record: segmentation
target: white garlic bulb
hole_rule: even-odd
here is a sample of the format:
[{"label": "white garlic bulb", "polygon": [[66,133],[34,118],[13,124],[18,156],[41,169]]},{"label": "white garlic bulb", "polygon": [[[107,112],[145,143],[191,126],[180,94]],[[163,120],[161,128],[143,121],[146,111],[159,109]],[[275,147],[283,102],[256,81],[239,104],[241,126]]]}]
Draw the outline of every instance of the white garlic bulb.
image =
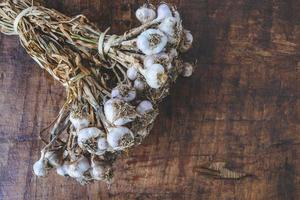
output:
[{"label": "white garlic bulb", "polygon": [[151,102],[147,100],[145,100],[141,102],[137,107],[137,112],[142,115],[143,115],[153,110],[153,106]]},{"label": "white garlic bulb", "polygon": [[172,17],[172,13],[170,7],[166,4],[162,4],[158,7],[157,11],[157,15],[158,15],[157,19],[160,20],[164,19],[168,17]]},{"label": "white garlic bulb", "polygon": [[95,166],[91,169],[90,173],[93,178],[93,179],[101,181],[102,180],[104,180],[104,173],[105,175],[104,167],[100,165],[96,165],[98,166]]},{"label": "white garlic bulb", "polygon": [[139,79],[138,79],[134,81],[134,88],[139,91],[143,91],[145,88],[145,86],[144,81],[143,81]]},{"label": "white garlic bulb", "polygon": [[157,54],[161,52],[162,52],[166,45],[168,40],[167,36],[164,33],[157,29],[148,29],[139,35],[137,39],[137,46],[144,54],[149,55]]},{"label": "white garlic bulb", "polygon": [[142,73],[145,78],[148,85],[152,88],[157,89],[163,86],[166,82],[168,78],[167,74],[166,74],[163,66],[159,64],[153,64],[142,71]]},{"label": "white garlic bulb", "polygon": [[63,165],[56,168],[56,171],[58,175],[63,176],[68,176],[68,166],[64,164]]},{"label": "white garlic bulb", "polygon": [[176,42],[176,38],[175,38],[177,31],[175,30],[176,28],[177,19],[173,17],[168,17],[166,18],[165,18],[159,26],[159,29],[167,35],[169,40],[167,40],[171,43],[172,43]]},{"label": "white garlic bulb", "polygon": [[131,106],[124,101],[120,99],[110,99],[112,100],[108,100],[104,105],[104,113],[106,118],[110,123],[115,125],[117,126],[124,125],[130,122],[134,121],[135,117],[136,119],[136,114]]},{"label": "white garlic bulb", "polygon": [[121,99],[127,102],[133,101],[136,97],[136,92],[135,88],[132,87],[127,85],[122,84],[118,86],[113,89],[111,93],[112,98],[116,98]]},{"label": "white garlic bulb", "polygon": [[135,67],[134,66],[130,67],[127,71],[127,75],[128,79],[133,81],[137,79],[138,75],[138,69]]},{"label": "white garlic bulb", "polygon": [[34,163],[33,168],[33,170],[36,176],[42,176],[40,177],[46,176],[47,172],[46,165],[47,165],[46,160],[45,160],[42,158],[40,159]]},{"label": "white garlic bulb", "polygon": [[84,149],[84,145],[87,141],[98,137],[102,135],[106,135],[101,130],[95,127],[89,127],[91,128],[86,128],[82,129],[79,131],[77,141],[79,146],[83,149]]},{"label": "white garlic bulb", "polygon": [[56,151],[47,151],[45,154],[45,158],[51,166],[56,167],[58,167],[62,165],[63,159],[63,152],[60,150]]},{"label": "white garlic bulb", "polygon": [[184,62],[184,65],[183,70],[181,74],[183,77],[189,77],[193,74],[194,70],[194,68],[192,64],[186,62],[185,64]]},{"label": "white garlic bulb", "polygon": [[145,23],[149,22],[155,19],[156,15],[156,13],[153,9],[149,8],[148,8],[145,6],[144,6],[140,8],[136,11],[136,16],[139,21],[144,24]]},{"label": "white garlic bulb", "polygon": [[72,113],[71,112],[70,119],[70,120],[73,126],[78,130],[83,129],[81,128],[85,128],[89,126],[90,122],[87,118],[83,118],[77,117]]},{"label": "white garlic bulb", "polygon": [[185,52],[189,50],[192,46],[193,40],[193,36],[190,31],[186,30],[184,30],[184,34],[183,39],[180,45],[180,52],[184,53]]},{"label": "white garlic bulb", "polygon": [[110,146],[115,150],[123,150],[133,145],[134,138],[133,134],[129,128],[120,126],[119,127],[111,128],[107,136],[107,140]]},{"label": "white garlic bulb", "polygon": [[80,158],[75,162],[69,165],[68,164],[67,171],[68,175],[74,178],[81,178],[85,172],[89,170],[90,168],[89,160],[85,157],[83,156]]}]

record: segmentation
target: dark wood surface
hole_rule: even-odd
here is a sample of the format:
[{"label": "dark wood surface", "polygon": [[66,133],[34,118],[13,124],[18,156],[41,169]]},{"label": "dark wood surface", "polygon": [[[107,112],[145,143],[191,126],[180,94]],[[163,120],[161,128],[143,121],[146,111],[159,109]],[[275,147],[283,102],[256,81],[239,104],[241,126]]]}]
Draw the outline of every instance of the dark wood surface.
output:
[{"label": "dark wood surface", "polygon": [[[38,138],[38,133],[54,119],[63,103],[65,95],[63,88],[36,65],[21,47],[16,37],[0,36],[0,199],[11,200],[43,200],[128,199],[147,200],[161,199],[242,200],[300,200],[300,37],[300,0],[172,0],[178,7],[182,14],[185,26],[193,32],[195,38],[194,49],[185,57],[191,61],[198,60],[197,69],[192,79],[180,79],[173,88],[172,93],[161,105],[161,113],[151,134],[144,143],[119,159],[116,165],[115,181],[111,188],[102,183],[97,183],[87,186],[82,186],[71,180],[60,177],[53,173],[46,178],[39,179],[32,175],[32,165],[39,155],[39,150],[42,145]],[[135,26],[134,11],[144,1],[132,0],[48,0],[47,6],[57,9],[68,15],[84,14],[103,29],[111,25],[113,33],[122,33],[130,27]],[[215,179],[202,174],[200,169],[203,164],[220,161],[227,163],[228,168],[254,175],[240,180]]]}]

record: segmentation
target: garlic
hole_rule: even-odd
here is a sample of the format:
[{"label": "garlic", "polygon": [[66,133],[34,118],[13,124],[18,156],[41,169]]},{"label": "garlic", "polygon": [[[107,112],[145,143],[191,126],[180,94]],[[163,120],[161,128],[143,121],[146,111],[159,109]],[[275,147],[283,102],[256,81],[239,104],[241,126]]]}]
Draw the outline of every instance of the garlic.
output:
[{"label": "garlic", "polygon": [[59,151],[47,151],[45,154],[45,158],[51,166],[56,167],[58,167],[62,165],[63,161],[63,151],[61,150],[57,150]]},{"label": "garlic", "polygon": [[133,107],[128,104],[124,101],[119,99],[111,99],[104,104],[104,113],[106,118],[110,123],[115,125],[117,126],[124,125],[128,123],[133,121],[136,117],[136,113]]},{"label": "garlic", "polygon": [[184,30],[184,32],[183,39],[180,45],[180,52],[184,53],[185,52],[189,50],[192,46],[193,40],[193,36],[190,31],[186,30]]},{"label": "garlic", "polygon": [[36,176],[46,176],[47,172],[46,168],[46,164],[47,164],[45,159],[42,158],[40,159],[36,162],[35,162],[33,166],[33,170]]},{"label": "garlic", "polygon": [[186,62],[187,63],[184,63],[183,71],[181,73],[182,76],[185,77],[189,77],[193,74],[194,70],[193,64],[192,66],[191,64]]},{"label": "garlic", "polygon": [[171,60],[170,56],[166,53],[158,53],[160,54],[146,56],[144,60],[144,65],[147,69],[147,67],[151,67],[154,64],[160,64],[164,66],[168,66],[171,61]]},{"label": "garlic", "polygon": [[138,75],[138,71],[136,67],[133,66],[131,67],[127,70],[127,77],[131,80],[133,81],[137,79]]},{"label": "garlic", "polygon": [[143,115],[151,111],[152,109],[153,111],[153,106],[151,102],[147,100],[143,101],[137,106],[137,112],[142,115]]},{"label": "garlic", "polygon": [[157,29],[148,29],[139,35],[137,39],[137,46],[144,54],[149,55],[157,54],[161,52],[162,52],[166,45],[168,40],[167,36],[164,33]]},{"label": "garlic", "polygon": [[105,180],[107,175],[111,171],[111,167],[107,164],[106,164],[103,162],[92,162],[92,170],[91,168],[90,173],[93,179],[98,180]]},{"label": "garlic", "polygon": [[134,88],[139,91],[143,91],[145,88],[145,86],[144,81],[143,81],[139,79],[138,79],[134,81]]},{"label": "garlic", "polygon": [[158,7],[157,11],[158,15],[157,19],[160,20],[164,19],[168,17],[172,17],[172,13],[171,10],[167,4],[162,4]]},{"label": "garlic", "polygon": [[89,127],[91,128],[86,128],[82,129],[79,131],[77,141],[79,146],[83,149],[84,149],[84,145],[87,141],[98,137],[102,135],[104,135],[104,133],[99,129],[95,127]]},{"label": "garlic", "polygon": [[133,132],[132,134],[131,130],[125,127],[119,126],[120,127],[111,128],[107,136],[107,140],[110,146],[115,150],[123,150],[133,145],[134,139]]},{"label": "garlic", "polygon": [[177,19],[173,17],[167,17],[169,18],[165,18],[159,26],[159,29],[168,36],[168,41],[173,44],[177,42],[176,38],[174,37],[176,37],[176,33],[178,32],[176,29],[176,27]]},{"label": "garlic", "polygon": [[168,78],[167,74],[166,74],[163,66],[159,64],[153,64],[142,71],[142,73],[145,78],[148,85],[152,88],[157,89],[164,85]]},{"label": "garlic", "polygon": [[106,151],[108,147],[108,143],[106,138],[102,137],[104,138],[98,138],[97,143],[97,148],[98,152],[105,152]]},{"label": "garlic", "polygon": [[70,120],[73,126],[78,130],[83,129],[81,128],[85,128],[89,126],[90,122],[87,118],[80,118],[75,116],[74,113],[71,113],[70,118]]},{"label": "garlic", "polygon": [[153,9],[149,8],[148,8],[145,6],[144,6],[140,8],[136,11],[136,16],[139,21],[144,24],[145,23],[149,22],[155,19],[156,15],[155,11]]},{"label": "garlic", "polygon": [[82,177],[85,172],[90,169],[90,167],[89,160],[85,157],[83,156],[80,158],[75,162],[69,165],[68,164],[67,171],[68,175],[74,178],[78,178]]},{"label": "garlic", "polygon": [[126,85],[122,84],[118,86],[113,89],[111,93],[112,98],[116,98],[121,99],[127,102],[133,101],[136,97],[136,92],[135,88],[131,88],[133,87]]},{"label": "garlic", "polygon": [[68,171],[67,173],[68,167],[68,166],[64,164],[64,165],[57,167],[56,170],[57,174],[61,176],[68,176]]}]

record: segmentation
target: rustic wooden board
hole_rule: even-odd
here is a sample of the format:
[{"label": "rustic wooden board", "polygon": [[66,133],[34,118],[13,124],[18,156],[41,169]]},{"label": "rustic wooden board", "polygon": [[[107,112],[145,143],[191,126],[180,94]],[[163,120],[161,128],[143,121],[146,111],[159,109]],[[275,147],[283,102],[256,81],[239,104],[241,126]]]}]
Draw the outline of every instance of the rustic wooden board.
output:
[{"label": "rustic wooden board", "polygon": [[[161,107],[161,114],[152,133],[141,146],[131,151],[129,156],[124,155],[117,163],[115,182],[109,189],[102,182],[83,187],[71,180],[67,180],[52,173],[48,178],[37,179],[32,173],[32,164],[38,157],[42,143],[38,140],[38,133],[54,119],[64,101],[64,89],[34,63],[21,47],[16,37],[0,36],[0,199],[14,200],[91,199],[152,199],[267,200],[291,200],[300,198],[300,24],[300,0],[172,0],[179,8],[183,16],[185,26],[193,31],[196,42],[187,59],[198,60],[197,69],[192,79],[180,79],[174,87],[172,95],[165,100]],[[132,0],[48,0],[48,5],[69,15],[84,13],[104,30],[108,26],[112,26],[112,32],[121,33],[135,24],[133,11],[144,1]],[[215,161],[227,162],[229,169],[249,173],[255,176],[239,180],[223,180],[204,176],[200,173],[202,164]]]}]

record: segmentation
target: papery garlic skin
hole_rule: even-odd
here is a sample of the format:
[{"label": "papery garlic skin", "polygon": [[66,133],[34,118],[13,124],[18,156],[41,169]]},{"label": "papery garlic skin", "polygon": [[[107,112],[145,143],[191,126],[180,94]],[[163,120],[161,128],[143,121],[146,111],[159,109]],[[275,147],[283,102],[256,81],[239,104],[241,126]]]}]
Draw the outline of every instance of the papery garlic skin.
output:
[{"label": "papery garlic skin", "polygon": [[79,146],[84,149],[84,143],[89,140],[95,138],[100,137],[98,136],[104,135],[104,132],[99,129],[95,127],[89,127],[91,128],[86,128],[82,129],[79,131],[77,141]]},{"label": "papery garlic skin", "polygon": [[136,12],[136,16],[139,21],[143,24],[151,21],[155,19],[156,17],[156,13],[153,9],[145,7],[144,5],[143,7],[139,8]]},{"label": "papery garlic skin", "polygon": [[79,130],[83,128],[85,128],[89,126],[90,122],[87,118],[83,118],[75,117],[74,114],[71,114],[70,116],[70,120],[72,124],[75,128],[75,129]]},{"label": "papery garlic skin", "polygon": [[150,55],[157,54],[163,51],[168,41],[168,39],[166,35],[164,33],[157,29],[148,29],[139,35],[137,39],[137,47],[146,55]]},{"label": "papery garlic skin", "polygon": [[138,113],[142,115],[146,114],[147,113],[148,113],[153,110],[153,105],[150,101],[146,100],[142,101],[137,107],[137,109],[136,107]]},{"label": "papery garlic skin", "polygon": [[180,50],[179,48],[180,52],[182,52],[183,53],[188,51],[192,46],[193,40],[193,36],[190,31],[186,30],[184,30],[183,40],[182,41],[180,45]]},{"label": "papery garlic skin", "polygon": [[33,168],[34,174],[37,176],[43,177],[47,175],[46,162],[42,157],[41,159],[40,159],[34,163]]},{"label": "papery garlic skin", "polygon": [[83,156],[80,158],[75,162],[69,165],[68,164],[67,171],[68,175],[74,178],[81,178],[85,172],[89,170],[90,168],[89,160],[85,157]]},{"label": "papery garlic skin", "polygon": [[111,128],[107,136],[107,140],[110,146],[115,150],[123,150],[133,145],[134,138],[132,133],[131,130],[126,127],[118,126],[120,127]]},{"label": "papery garlic skin", "polygon": [[145,87],[144,81],[138,79],[134,81],[134,88],[138,91],[142,91],[146,88]]},{"label": "papery garlic skin", "polygon": [[193,74],[194,70],[194,66],[192,64],[185,62],[187,63],[184,63],[183,71],[181,73],[182,76],[185,77],[189,77]]},{"label": "papery garlic skin", "polygon": [[162,4],[158,7],[157,12],[157,19],[160,20],[164,19],[168,17],[172,17],[172,12],[170,8],[167,4]]},{"label": "papery garlic skin", "polygon": [[145,78],[147,83],[151,88],[158,89],[164,85],[168,78],[167,74],[166,74],[163,66],[159,64],[154,64],[154,65],[147,67],[144,71],[143,69],[142,73]]}]

